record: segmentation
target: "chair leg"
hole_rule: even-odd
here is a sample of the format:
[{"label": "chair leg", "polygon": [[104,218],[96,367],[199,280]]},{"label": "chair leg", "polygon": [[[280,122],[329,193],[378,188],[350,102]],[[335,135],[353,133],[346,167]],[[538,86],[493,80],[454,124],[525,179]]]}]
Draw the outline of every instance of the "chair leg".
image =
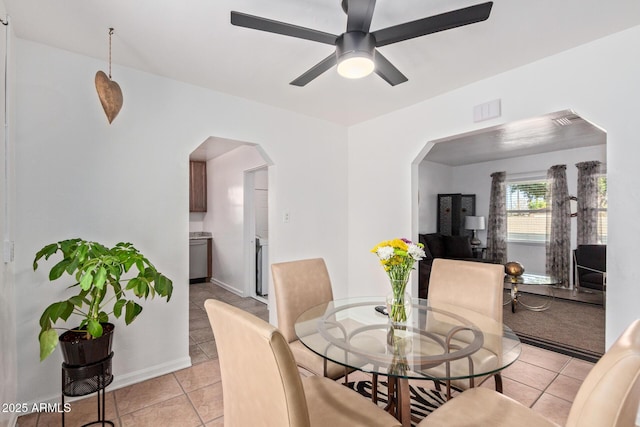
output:
[{"label": "chair leg", "polygon": [[579,294],[581,292],[580,279],[580,270],[577,258],[576,252],[574,249],[573,253],[574,269],[574,287],[575,295]]},{"label": "chair leg", "polygon": [[503,385],[502,378],[500,373],[498,373],[494,375],[495,385],[496,392],[503,393]]},{"label": "chair leg", "polygon": [[379,374],[375,373],[372,376],[372,394],[371,398],[373,403],[377,404],[378,398],[378,375]]}]

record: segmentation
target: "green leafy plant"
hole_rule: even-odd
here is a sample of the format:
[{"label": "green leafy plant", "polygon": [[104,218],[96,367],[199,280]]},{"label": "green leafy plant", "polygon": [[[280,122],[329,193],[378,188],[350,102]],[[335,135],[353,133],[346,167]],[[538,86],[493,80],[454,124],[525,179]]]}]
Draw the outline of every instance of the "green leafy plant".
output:
[{"label": "green leafy plant", "polygon": [[169,301],[173,290],[172,281],[157,270],[150,261],[130,243],[121,242],[110,248],[96,242],[91,242],[76,238],[49,244],[38,251],[33,262],[34,272],[38,267],[38,261],[43,258],[47,260],[59,251],[64,257],[50,269],[49,276],[50,282],[59,279],[66,273],[74,278],[76,282],[67,288],[75,290],[75,294],[66,300],[53,303],[45,309],[40,319],[41,330],[39,336],[41,361],[50,355],[58,345],[59,337],[54,324],[59,320],[66,321],[73,313],[82,319],[78,329],[86,332],[86,340],[102,336],[103,332],[102,323],[108,322],[111,314],[118,318],[124,313],[124,320],[127,325],[134,321],[142,311],[142,307],[133,298],[129,299],[127,292],[137,299],[153,298],[157,294]]}]

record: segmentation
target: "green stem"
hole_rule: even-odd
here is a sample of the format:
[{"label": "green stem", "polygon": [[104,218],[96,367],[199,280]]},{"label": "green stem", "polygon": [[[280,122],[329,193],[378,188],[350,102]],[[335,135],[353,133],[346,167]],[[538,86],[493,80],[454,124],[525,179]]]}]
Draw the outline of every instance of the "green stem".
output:
[{"label": "green stem", "polygon": [[407,318],[407,314],[405,306],[405,291],[407,283],[407,280],[403,279],[392,279],[391,281],[393,297],[393,301],[391,303],[389,316],[392,322],[406,322]]}]

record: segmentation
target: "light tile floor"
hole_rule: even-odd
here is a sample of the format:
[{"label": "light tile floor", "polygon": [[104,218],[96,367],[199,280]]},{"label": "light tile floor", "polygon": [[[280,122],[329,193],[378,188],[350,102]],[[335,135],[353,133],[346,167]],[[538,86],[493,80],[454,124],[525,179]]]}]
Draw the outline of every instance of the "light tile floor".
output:
[{"label": "light tile floor", "polygon": [[[205,300],[211,298],[219,299],[244,309],[268,321],[268,312],[266,305],[251,298],[242,298],[211,283],[190,285],[190,350],[193,366],[182,370],[106,393],[106,407],[107,419],[113,420],[115,427],[204,427],[223,426],[222,386],[215,342],[203,305]],[[581,383],[594,364],[528,345],[523,345],[523,352],[519,360],[503,372],[503,383],[504,393],[560,425],[564,425],[573,399]],[[66,418],[66,426],[76,427],[96,419],[96,401],[94,396],[73,402],[71,411]],[[50,413],[25,415],[17,420],[19,427],[61,426],[60,414]],[[493,380],[488,380],[483,386],[494,387]]]}]

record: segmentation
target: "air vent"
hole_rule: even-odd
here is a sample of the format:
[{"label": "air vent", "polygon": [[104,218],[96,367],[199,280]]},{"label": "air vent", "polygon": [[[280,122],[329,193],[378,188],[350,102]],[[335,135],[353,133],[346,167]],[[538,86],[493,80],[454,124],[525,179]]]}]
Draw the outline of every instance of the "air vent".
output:
[{"label": "air vent", "polygon": [[579,116],[574,113],[569,113],[567,115],[552,119],[556,125],[561,126],[568,126],[573,124],[577,121],[578,121],[582,120],[580,116]]},{"label": "air vent", "polygon": [[561,117],[563,118],[554,119],[554,121],[557,125],[562,126],[567,126],[572,124],[572,122],[569,118],[565,117]]}]

